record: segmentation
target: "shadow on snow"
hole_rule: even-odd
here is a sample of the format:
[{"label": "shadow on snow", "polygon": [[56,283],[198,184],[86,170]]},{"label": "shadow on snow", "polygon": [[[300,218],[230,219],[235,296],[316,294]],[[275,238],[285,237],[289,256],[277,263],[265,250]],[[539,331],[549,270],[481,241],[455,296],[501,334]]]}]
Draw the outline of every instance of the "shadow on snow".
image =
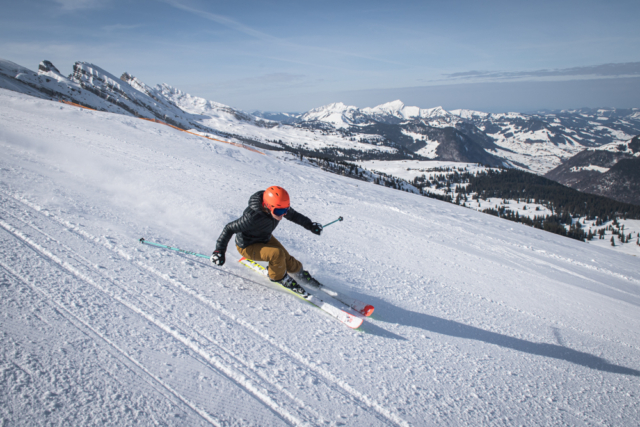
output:
[{"label": "shadow on snow", "polygon": [[[537,343],[485,330],[458,322],[400,308],[374,297],[354,293],[354,296],[373,304],[375,308],[373,319],[378,321],[397,324],[421,329],[443,335],[472,340],[480,341],[529,354],[563,360],[578,365],[605,372],[635,376],[640,377],[640,371],[609,363],[603,358],[568,348],[561,345],[545,343]],[[365,320],[363,324],[359,329],[366,333],[386,338],[406,341],[407,339]],[[264,286],[258,282],[202,262],[194,261],[202,265],[215,268],[224,273]]]},{"label": "shadow on snow", "polygon": [[[530,354],[562,360],[578,365],[605,372],[636,376],[640,376],[640,371],[610,363],[603,358],[555,344],[533,342],[485,330],[458,322],[400,308],[381,300],[367,296],[361,296],[375,305],[374,319],[379,321],[413,327],[439,334],[459,338],[479,341]],[[365,332],[384,337],[406,340],[406,338],[398,336],[370,323],[365,323],[361,328]],[[360,298],[356,293],[355,297]]]}]

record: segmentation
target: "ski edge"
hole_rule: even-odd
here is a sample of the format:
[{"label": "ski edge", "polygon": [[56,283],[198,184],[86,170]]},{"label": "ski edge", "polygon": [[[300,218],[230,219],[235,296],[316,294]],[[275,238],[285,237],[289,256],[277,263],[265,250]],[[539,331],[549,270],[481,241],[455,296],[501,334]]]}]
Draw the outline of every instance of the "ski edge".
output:
[{"label": "ski edge", "polygon": [[367,317],[374,313],[374,306],[363,302],[357,299],[350,297],[332,289],[327,287],[315,279],[311,280],[313,281],[305,282],[316,289],[320,290],[339,301],[348,306],[354,310]]},{"label": "ski edge", "polygon": [[[325,302],[320,298],[308,293],[306,297],[298,294],[290,290],[283,286],[280,287],[317,307],[352,329],[357,329],[362,325],[363,320]],[[245,257],[243,257],[238,262],[250,269],[263,275],[268,277],[268,271],[261,265],[256,262]]]}]

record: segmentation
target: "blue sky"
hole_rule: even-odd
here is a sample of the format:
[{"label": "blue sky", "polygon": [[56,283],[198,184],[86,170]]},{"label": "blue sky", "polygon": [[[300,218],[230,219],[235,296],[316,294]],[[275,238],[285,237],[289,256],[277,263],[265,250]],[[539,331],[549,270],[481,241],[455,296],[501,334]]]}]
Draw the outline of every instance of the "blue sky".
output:
[{"label": "blue sky", "polygon": [[47,58],[66,76],[76,61],[91,62],[118,76],[126,71],[150,85],[166,83],[191,94],[249,111],[304,111],[333,102],[342,102],[360,107],[372,106],[397,99],[421,107],[466,108],[492,112],[585,107],[640,107],[640,33],[637,29],[640,1],[630,1],[400,1],[234,1],[174,0],[154,1],[86,0],[12,1],[0,0],[0,56],[36,71],[39,62]]}]

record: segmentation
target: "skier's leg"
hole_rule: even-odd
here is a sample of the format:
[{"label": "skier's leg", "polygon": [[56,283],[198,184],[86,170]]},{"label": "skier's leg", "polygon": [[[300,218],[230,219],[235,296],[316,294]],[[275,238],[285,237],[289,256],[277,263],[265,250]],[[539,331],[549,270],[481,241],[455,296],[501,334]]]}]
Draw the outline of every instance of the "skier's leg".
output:
[{"label": "skier's leg", "polygon": [[267,244],[258,243],[251,245],[244,249],[237,247],[240,254],[255,261],[269,261],[269,266],[268,270],[270,279],[276,281],[282,279],[288,271],[293,273],[302,270],[302,264],[289,254],[278,240],[273,236]]},{"label": "skier's leg", "polygon": [[297,260],[297,259],[290,255],[286,249],[276,238],[272,236],[271,241],[270,239],[269,245],[273,245],[273,247],[278,247],[280,252],[284,254],[284,259],[286,267],[286,271],[290,273],[297,273],[302,271],[302,266],[301,262]]},{"label": "skier's leg", "polygon": [[268,270],[270,280],[279,280],[283,278],[286,272],[285,254],[277,247],[269,246],[269,243],[256,243],[251,245],[244,249],[237,247],[240,254],[247,258],[257,261],[266,261],[269,263]]}]

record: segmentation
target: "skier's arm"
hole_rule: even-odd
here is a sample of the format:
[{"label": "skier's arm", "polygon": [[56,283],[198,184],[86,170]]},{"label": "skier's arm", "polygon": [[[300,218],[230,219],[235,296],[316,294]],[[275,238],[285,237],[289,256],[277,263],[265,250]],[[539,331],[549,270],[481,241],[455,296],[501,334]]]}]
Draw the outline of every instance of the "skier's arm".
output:
[{"label": "skier's arm", "polygon": [[235,233],[241,232],[249,228],[249,223],[244,216],[229,223],[225,226],[216,243],[216,250],[224,254],[226,252],[228,244],[230,240]]},{"label": "skier's arm", "polygon": [[290,209],[284,217],[289,220],[307,229],[312,226],[312,221],[307,217],[303,214],[299,213],[292,208],[288,208]]},{"label": "skier's arm", "polygon": [[322,226],[318,223],[313,222],[307,217],[299,213],[292,208],[290,208],[288,212],[285,216],[288,220],[292,221],[297,224],[302,226],[306,229],[314,233],[315,234],[320,235],[322,231]]}]

